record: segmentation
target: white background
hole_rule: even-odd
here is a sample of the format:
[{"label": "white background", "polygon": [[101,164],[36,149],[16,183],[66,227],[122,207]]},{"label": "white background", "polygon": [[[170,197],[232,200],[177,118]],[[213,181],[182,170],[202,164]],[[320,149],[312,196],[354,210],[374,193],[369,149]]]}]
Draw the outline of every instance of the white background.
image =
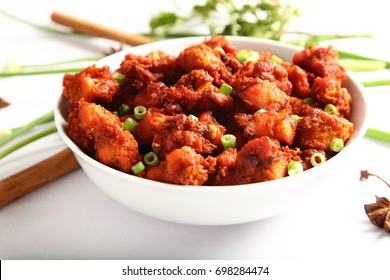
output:
[{"label": "white background", "polygon": [[[371,225],[364,212],[363,204],[375,202],[375,195],[389,197],[390,189],[373,177],[364,183],[359,181],[360,171],[366,169],[381,176],[390,181],[388,162],[390,155],[390,145],[363,138],[354,154],[344,164],[337,176],[327,178],[321,183],[320,190],[309,200],[288,212],[265,220],[242,225],[209,227],[174,224],[147,217],[122,206],[101,192],[80,169],[51,183],[29,195],[7,206],[0,209],[0,259],[272,259],[295,260],[316,259],[365,260],[369,263],[389,258],[390,235]],[[380,39],[374,40],[350,40],[334,43],[338,47],[375,56],[389,57],[389,35],[387,31],[390,21],[386,14],[385,1],[290,1],[301,5],[302,15],[290,28],[320,33],[353,33],[372,32]],[[0,0],[0,9],[37,23],[55,25],[50,20],[51,11],[57,10],[104,25],[130,32],[147,32],[150,16],[164,9],[173,10],[173,1],[92,1],[74,0],[60,1],[38,0],[34,1]],[[101,54],[111,47],[118,47],[120,43],[94,38],[79,38],[59,36],[45,33],[19,23],[0,14],[0,64],[11,57],[22,64],[50,62]],[[0,96],[11,102],[11,106],[0,110],[0,129],[21,125],[53,108],[61,91],[62,74],[40,76],[0,78]],[[65,147],[56,133],[0,160],[0,179],[43,159]],[[378,87],[366,89],[369,108],[369,126],[390,131],[389,113],[390,87]],[[390,72],[358,73],[356,77],[363,80],[385,77],[390,78]],[[191,1],[177,1],[180,7],[190,5]]]}]

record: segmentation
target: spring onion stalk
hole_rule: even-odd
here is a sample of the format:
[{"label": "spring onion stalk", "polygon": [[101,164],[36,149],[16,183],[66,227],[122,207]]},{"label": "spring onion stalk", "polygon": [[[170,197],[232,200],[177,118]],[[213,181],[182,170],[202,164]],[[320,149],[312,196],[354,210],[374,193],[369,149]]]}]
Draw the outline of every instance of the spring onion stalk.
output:
[{"label": "spring onion stalk", "polygon": [[219,89],[219,91],[225,95],[230,96],[230,93],[231,95],[233,89],[230,85],[226,84],[222,84]]},{"label": "spring onion stalk", "polygon": [[339,63],[348,70],[356,72],[365,71],[376,71],[381,70],[386,68],[386,62],[380,60],[376,60],[356,59],[339,59]]},{"label": "spring onion stalk", "polygon": [[364,81],[363,80],[362,85],[366,87],[385,86],[390,85],[390,79],[386,79],[382,80],[378,80],[368,81]]},{"label": "spring onion stalk", "polygon": [[0,138],[0,147],[9,142],[15,138],[28,131],[38,125],[49,122],[54,120],[54,111],[51,111],[47,113],[28,123],[27,124],[20,127],[9,130],[8,129],[8,133]]},{"label": "spring onion stalk", "polygon": [[86,68],[84,67],[85,68],[77,67],[75,68],[71,68],[51,69],[47,69],[32,71],[28,71],[8,72],[0,72],[0,77],[23,76],[28,75],[34,75],[49,74],[68,73],[74,73],[82,71],[82,70]]},{"label": "spring onion stalk", "polygon": [[120,105],[118,109],[119,116],[127,115],[131,113],[131,109],[128,105],[123,103],[123,104]]},{"label": "spring onion stalk", "polygon": [[224,149],[233,148],[236,146],[236,137],[234,135],[230,134],[226,134],[221,137],[221,141],[224,148]]},{"label": "spring onion stalk", "polygon": [[133,119],[130,117],[126,119],[123,123],[123,128],[130,131],[134,131],[135,127],[138,123]]},{"label": "spring onion stalk", "polygon": [[337,51],[339,55],[340,59],[345,59],[349,58],[350,59],[361,60],[368,61],[366,60],[376,61],[380,61],[384,62],[385,66],[385,68],[390,68],[390,61],[380,60],[375,59],[365,56],[357,54],[344,51],[338,50]]},{"label": "spring onion stalk", "polygon": [[0,159],[4,158],[7,155],[28,144],[39,139],[51,134],[57,131],[56,127],[50,127],[52,128],[47,129],[36,134],[23,140],[0,152]]},{"label": "spring onion stalk", "polygon": [[312,154],[310,158],[310,162],[313,167],[318,166],[320,164],[324,163],[326,160],[325,155],[319,152],[316,152]]},{"label": "spring onion stalk", "polygon": [[333,138],[331,141],[329,146],[330,150],[334,151],[335,152],[340,152],[344,147],[344,141],[340,138]]},{"label": "spring onion stalk", "polygon": [[131,169],[132,169],[133,173],[136,175],[140,174],[141,172],[145,170],[145,167],[142,161],[139,161],[137,164],[133,165]]},{"label": "spring onion stalk", "polygon": [[140,106],[135,107],[134,110],[134,115],[136,119],[140,120],[144,118],[147,112],[147,111],[146,107],[140,105]]},{"label": "spring onion stalk", "polygon": [[336,107],[332,104],[328,103],[330,104],[328,104],[324,107],[324,111],[327,113],[331,114],[332,115],[337,115],[338,111]]},{"label": "spring onion stalk", "polygon": [[366,137],[378,140],[385,142],[390,143],[390,132],[385,131],[373,128],[368,128],[365,134],[365,138]]},{"label": "spring onion stalk", "polygon": [[159,163],[159,159],[157,155],[153,152],[151,152],[153,151],[149,152],[144,156],[144,160],[147,165],[151,166],[155,166]]},{"label": "spring onion stalk", "polygon": [[290,176],[303,172],[303,166],[301,162],[297,161],[292,161],[288,163],[287,170],[289,176]]}]

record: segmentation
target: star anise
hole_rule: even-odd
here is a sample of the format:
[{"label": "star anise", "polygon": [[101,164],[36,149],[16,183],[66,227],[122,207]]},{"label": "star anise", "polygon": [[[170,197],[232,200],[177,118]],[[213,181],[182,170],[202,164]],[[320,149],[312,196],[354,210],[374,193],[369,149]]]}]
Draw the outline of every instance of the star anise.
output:
[{"label": "star anise", "polygon": [[8,102],[0,97],[0,108],[3,108],[8,106],[9,104],[10,106],[9,102]]},{"label": "star anise", "polygon": [[376,196],[376,203],[368,204],[364,204],[365,211],[371,223],[376,226],[382,228],[387,232],[390,233],[390,200],[385,197],[380,197]]}]

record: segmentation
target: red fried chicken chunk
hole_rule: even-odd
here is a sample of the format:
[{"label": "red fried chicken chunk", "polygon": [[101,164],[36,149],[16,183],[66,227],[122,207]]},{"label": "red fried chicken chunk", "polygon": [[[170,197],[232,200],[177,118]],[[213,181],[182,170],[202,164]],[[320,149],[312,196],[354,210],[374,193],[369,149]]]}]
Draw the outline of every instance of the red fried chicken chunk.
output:
[{"label": "red fried chicken chunk", "polygon": [[208,179],[209,173],[211,173],[215,164],[215,160],[210,157],[206,159],[195,152],[195,150],[187,146],[182,147],[174,150],[168,154],[165,160],[155,167],[149,167],[146,171],[146,178],[153,180],[176,184],[189,185],[203,185]]},{"label": "red fried chicken chunk", "polygon": [[296,133],[295,144],[303,149],[312,149],[323,150],[328,153],[332,153],[329,146],[333,138],[340,138],[345,142],[350,138],[353,131],[353,124],[346,119],[327,113],[320,109],[305,105],[303,105],[301,109],[301,114],[302,118],[298,121]]},{"label": "red fried chicken chunk", "polygon": [[230,176],[229,180],[224,180],[225,182],[233,185],[267,181],[284,177],[286,175],[288,162],[289,162],[290,154],[282,150],[278,141],[265,136],[248,141],[238,152],[236,160],[237,160],[237,166]]},{"label": "red fried chicken chunk", "polygon": [[138,145],[130,131],[124,130],[118,117],[114,115],[103,107],[94,103],[89,103],[82,99],[76,103],[73,111],[69,114],[68,121],[68,133],[71,139],[82,149],[99,161],[104,164],[124,172],[129,172],[132,166],[139,161]]},{"label": "red fried chicken chunk", "polygon": [[114,96],[118,91],[120,86],[113,76],[108,66],[104,66],[101,68],[99,68],[93,65],[76,74],[65,74],[63,81],[63,90],[62,94],[72,104],[82,98],[87,102],[94,102],[96,98],[106,102],[111,102]]}]

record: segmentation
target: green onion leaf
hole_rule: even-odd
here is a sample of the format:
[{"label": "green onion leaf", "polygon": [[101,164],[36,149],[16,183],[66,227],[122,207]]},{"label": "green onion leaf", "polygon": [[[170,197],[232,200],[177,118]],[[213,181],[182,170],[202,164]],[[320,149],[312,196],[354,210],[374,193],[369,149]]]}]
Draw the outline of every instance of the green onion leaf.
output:
[{"label": "green onion leaf", "polygon": [[151,166],[155,166],[159,163],[159,159],[157,155],[153,152],[152,151],[148,153],[144,156],[144,160],[147,165]]},{"label": "green onion leaf", "polygon": [[230,85],[226,84],[222,84],[219,89],[219,91],[225,95],[230,96],[230,93],[231,95],[233,89]]},{"label": "green onion leaf", "polygon": [[144,118],[146,114],[147,110],[146,107],[140,105],[140,106],[135,107],[134,110],[134,115],[136,119],[140,120]]},{"label": "green onion leaf", "polygon": [[330,143],[330,147],[329,145],[330,150],[331,150],[335,152],[340,152],[344,147],[344,141],[340,138],[333,138]]},{"label": "green onion leaf", "polygon": [[132,169],[133,173],[136,175],[140,174],[141,172],[145,170],[145,167],[143,163],[142,162],[142,161],[138,162],[137,164],[133,165],[131,169]]},{"label": "green onion leaf", "polygon": [[301,162],[297,161],[292,161],[288,163],[287,170],[289,176],[290,176],[303,172],[303,166]]},{"label": "green onion leaf", "polygon": [[135,127],[138,123],[133,119],[130,117],[126,119],[123,123],[123,128],[130,131],[134,131]]},{"label": "green onion leaf", "polygon": [[121,104],[119,107],[118,111],[119,115],[119,116],[128,115],[132,112],[131,111],[130,107],[126,104]]},{"label": "green onion leaf", "polygon": [[314,167],[325,162],[326,160],[325,156],[323,156],[325,155],[319,152],[316,152],[312,154],[310,158],[310,162],[313,167]]},{"label": "green onion leaf", "polygon": [[233,148],[236,146],[236,137],[234,135],[230,134],[226,134],[221,137],[222,144],[224,148],[224,149]]},{"label": "green onion leaf", "polygon": [[330,104],[328,104],[324,107],[324,111],[327,113],[331,114],[332,115],[337,115],[338,111],[336,107],[332,104],[328,103]]}]

